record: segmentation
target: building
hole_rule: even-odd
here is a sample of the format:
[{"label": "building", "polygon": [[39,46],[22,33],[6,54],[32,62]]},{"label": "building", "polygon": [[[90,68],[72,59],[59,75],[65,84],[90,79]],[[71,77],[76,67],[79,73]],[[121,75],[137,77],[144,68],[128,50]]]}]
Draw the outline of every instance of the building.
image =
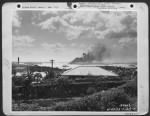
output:
[{"label": "building", "polygon": [[77,67],[72,69],[64,72],[63,74],[62,72],[62,77],[65,77],[73,79],[77,80],[75,79],[87,79],[85,80],[89,79],[92,79],[103,78],[103,79],[108,77],[113,79],[114,78],[116,77],[117,79],[118,75],[110,71],[104,69],[98,66],[79,66]]}]

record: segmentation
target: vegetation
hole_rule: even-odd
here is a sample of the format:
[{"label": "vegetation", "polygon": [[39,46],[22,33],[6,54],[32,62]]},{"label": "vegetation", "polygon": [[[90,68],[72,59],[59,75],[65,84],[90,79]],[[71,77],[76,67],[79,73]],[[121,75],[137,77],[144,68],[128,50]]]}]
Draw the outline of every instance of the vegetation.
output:
[{"label": "vegetation", "polygon": [[103,68],[107,70],[109,70],[119,75],[122,80],[129,80],[133,79],[137,77],[137,68],[129,68],[121,67],[107,66],[100,66]]},{"label": "vegetation", "polygon": [[[49,70],[46,66],[44,70],[43,69],[39,69],[39,67],[35,66],[34,68],[30,67],[31,71],[38,71],[42,70],[45,71],[49,71],[48,75],[42,80],[38,83],[33,84],[32,82],[34,82],[32,78],[32,72],[31,72],[27,75],[23,75],[19,77],[15,76],[12,77],[12,88],[13,102],[12,109],[15,111],[55,111],[99,111],[116,111],[114,110],[121,111],[119,110],[126,111],[137,110],[136,105],[137,107],[137,75],[136,68],[126,68],[106,66],[102,67],[108,70],[112,71],[118,74],[119,76],[120,77],[114,79],[114,77],[108,77],[92,78],[88,76],[89,77],[75,79],[63,78],[57,78],[63,71],[64,70],[57,69],[53,69],[53,72]],[[16,73],[15,69],[12,73]]]},{"label": "vegetation", "polygon": [[[44,105],[37,102],[31,105],[21,103],[19,106],[15,104],[13,106],[13,110],[22,110],[22,111],[26,110],[31,111],[29,110],[43,111],[41,110],[52,111],[106,111],[110,110],[115,111],[115,110],[120,111],[126,111],[124,110],[131,111],[136,111],[137,109],[137,105],[136,107],[137,101],[137,96],[136,98],[137,93],[136,86],[136,81],[134,80],[130,82],[116,88],[113,88],[106,91],[102,91],[95,93],[94,94],[79,98],[80,99],[71,100],[64,102],[54,103],[45,101],[45,103],[43,100]],[[130,90],[130,91],[127,90],[131,89]]]},{"label": "vegetation", "polygon": [[[113,88],[109,90],[96,93],[92,95],[84,97],[79,100],[76,100],[70,101],[66,103],[60,104],[58,105],[53,107],[52,110],[61,111],[70,111],[68,110],[75,111],[106,111],[113,108],[115,109],[116,108],[122,110],[124,110],[124,108],[122,108],[122,104],[127,104],[131,107],[128,107],[128,110],[136,110],[136,107],[134,105],[136,104],[135,100],[136,98],[133,99],[133,97],[135,97],[137,92],[136,91],[135,89],[136,87],[135,81],[133,81],[117,88]],[[127,91],[130,89],[130,92]],[[131,92],[132,90],[133,92],[133,93]]]}]

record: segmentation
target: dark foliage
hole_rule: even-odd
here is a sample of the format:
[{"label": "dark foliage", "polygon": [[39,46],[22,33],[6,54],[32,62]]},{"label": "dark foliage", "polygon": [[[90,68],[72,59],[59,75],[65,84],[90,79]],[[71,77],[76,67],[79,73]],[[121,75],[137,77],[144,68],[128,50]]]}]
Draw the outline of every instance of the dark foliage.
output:
[{"label": "dark foliage", "polygon": [[[89,96],[84,97],[79,100],[70,101],[66,103],[57,105],[52,108],[52,110],[61,111],[106,111],[110,108],[121,108],[120,104],[129,104],[131,105],[131,109],[130,109],[131,111],[133,106],[135,110],[136,109],[134,105],[135,105],[135,103],[131,104],[129,103],[132,103],[132,99],[130,93],[126,93],[126,88],[129,88],[130,86],[131,91],[134,91],[135,87],[133,86],[136,86],[131,83],[133,82],[128,83],[130,84],[125,84],[125,85],[118,88],[113,88],[107,91],[105,91],[99,92]],[[132,93],[134,94],[135,97],[136,95],[136,93]]]},{"label": "dark foliage", "polygon": [[125,80],[130,80],[138,78],[137,77],[137,68],[129,68],[121,67],[107,66],[100,66],[103,68],[107,70],[109,70],[119,75],[120,79]]}]

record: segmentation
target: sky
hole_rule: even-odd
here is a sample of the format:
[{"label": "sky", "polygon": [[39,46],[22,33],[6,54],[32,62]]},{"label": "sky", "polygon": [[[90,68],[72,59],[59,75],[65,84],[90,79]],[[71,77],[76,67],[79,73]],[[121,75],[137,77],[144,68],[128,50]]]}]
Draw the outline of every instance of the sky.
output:
[{"label": "sky", "polygon": [[36,61],[45,62],[53,59],[57,62],[68,62],[72,61],[75,57],[81,57],[85,53],[89,51],[96,52],[95,47],[98,50],[102,48],[98,46],[105,46],[107,55],[100,61],[105,62],[137,62],[137,16],[136,12],[132,11],[80,11],[76,10],[72,11],[53,11],[49,10],[45,11],[41,11],[21,10],[19,11],[14,11],[13,16],[12,26],[12,30],[13,36],[12,35],[13,45],[13,61],[17,61],[17,57],[20,57],[20,61]]}]

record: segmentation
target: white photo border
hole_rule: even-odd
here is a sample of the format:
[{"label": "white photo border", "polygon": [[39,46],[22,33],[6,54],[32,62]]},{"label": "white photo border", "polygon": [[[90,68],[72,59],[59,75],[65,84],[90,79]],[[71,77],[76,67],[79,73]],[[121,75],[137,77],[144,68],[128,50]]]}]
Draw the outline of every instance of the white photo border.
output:
[{"label": "white photo border", "polygon": [[[75,111],[24,111],[12,111],[12,99],[11,95],[12,87],[11,79],[12,61],[12,15],[14,10],[23,10],[21,9],[17,9],[16,6],[19,3],[5,3],[2,8],[2,60],[2,73],[3,99],[3,110],[4,114],[9,115],[143,115],[147,113],[148,113],[149,107],[149,86],[149,82],[148,55],[148,47],[149,49],[148,40],[148,6],[144,3],[132,3],[135,7],[131,9],[130,7],[129,7],[131,3],[127,3],[119,3],[119,5],[121,4],[126,7],[124,9],[118,8],[117,11],[136,11],[137,13],[137,29],[138,49],[138,77],[138,96],[137,94],[138,102],[138,111],[129,111],[131,112],[124,111],[118,112],[120,111],[114,112],[106,112],[108,111],[102,112],[89,112],[81,111],[83,112]],[[51,8],[51,11],[52,10],[71,10],[67,8],[67,3],[60,3],[59,6],[57,2],[58,7],[60,8]],[[33,3],[29,2],[31,3],[20,3],[27,5],[31,4],[36,6],[41,5],[45,6],[50,5],[52,6],[56,4],[54,3]],[[42,10],[44,9],[33,9],[30,8],[25,10]],[[118,3],[112,3],[116,8]],[[99,10],[106,10],[108,9],[96,9]],[[89,8],[85,8],[84,10],[89,10]],[[110,9],[108,10],[113,11],[115,9]],[[45,8],[44,10],[50,10]],[[81,9],[76,9],[79,10]]]}]

